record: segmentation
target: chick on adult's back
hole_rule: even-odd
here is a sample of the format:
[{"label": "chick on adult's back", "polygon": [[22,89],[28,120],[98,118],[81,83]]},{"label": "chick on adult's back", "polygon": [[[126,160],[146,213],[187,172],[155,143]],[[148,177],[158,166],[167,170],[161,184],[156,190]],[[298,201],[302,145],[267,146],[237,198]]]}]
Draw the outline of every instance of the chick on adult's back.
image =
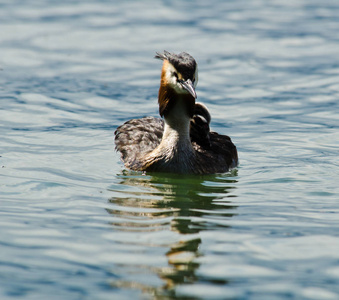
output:
[{"label": "chick on adult's back", "polygon": [[115,140],[116,148],[121,154],[121,158],[127,168],[138,171],[167,172],[189,174],[199,174],[222,173],[237,165],[238,157],[236,148],[229,137],[211,131],[209,126],[211,117],[205,105],[195,102],[196,96],[195,88],[198,80],[198,73],[196,61],[187,53],[174,54],[164,51],[164,53],[157,53],[156,58],[163,60],[161,79],[158,97],[159,111],[160,115],[163,119],[151,117],[130,120],[118,127],[115,133]]}]

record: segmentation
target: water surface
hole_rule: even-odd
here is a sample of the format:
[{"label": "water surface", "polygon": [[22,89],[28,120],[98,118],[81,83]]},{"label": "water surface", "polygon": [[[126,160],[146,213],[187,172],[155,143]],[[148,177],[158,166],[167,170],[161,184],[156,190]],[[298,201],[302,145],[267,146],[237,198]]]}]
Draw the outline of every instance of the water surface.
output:
[{"label": "water surface", "polygon": [[[292,299],[339,299],[339,206],[338,199],[339,109],[338,105],[339,77],[339,4],[332,1],[218,1],[130,1],[119,3],[103,1],[41,1],[34,3],[16,0],[0,3],[1,28],[0,33],[0,204],[0,268],[0,299]],[[148,115],[157,116],[157,95],[161,63],[153,58],[155,52],[165,50],[176,52],[187,51],[195,57],[199,66],[198,100],[206,104],[212,113],[212,129],[231,136],[239,151],[240,166],[232,172],[205,176],[179,176],[164,174],[143,174],[125,170],[114,150],[113,135],[115,128],[128,119]]]}]

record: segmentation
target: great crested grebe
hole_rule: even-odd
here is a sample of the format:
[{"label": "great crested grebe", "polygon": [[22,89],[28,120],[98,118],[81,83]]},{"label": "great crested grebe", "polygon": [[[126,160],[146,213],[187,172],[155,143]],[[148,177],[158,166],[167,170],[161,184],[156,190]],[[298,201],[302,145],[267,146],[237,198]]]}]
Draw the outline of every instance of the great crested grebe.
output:
[{"label": "great crested grebe", "polygon": [[198,79],[198,70],[196,60],[186,52],[175,54],[166,51],[156,54],[155,58],[163,60],[160,86],[158,95],[159,113],[162,118],[146,117],[139,119],[133,119],[118,127],[115,133],[116,150],[121,152],[121,157],[126,167],[136,171],[150,171],[189,174],[209,174],[226,172],[238,164],[238,157],[236,147],[228,136],[219,134],[211,131],[209,125],[212,118],[205,105],[194,102],[197,97],[195,90]]}]

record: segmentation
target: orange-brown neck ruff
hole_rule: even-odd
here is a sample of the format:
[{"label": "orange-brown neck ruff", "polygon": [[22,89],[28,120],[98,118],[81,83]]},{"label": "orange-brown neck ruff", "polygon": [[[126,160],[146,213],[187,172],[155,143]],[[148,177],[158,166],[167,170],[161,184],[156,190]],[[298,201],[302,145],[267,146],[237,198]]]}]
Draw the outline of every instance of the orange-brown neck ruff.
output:
[{"label": "orange-brown neck ruff", "polygon": [[166,78],[166,74],[168,67],[169,62],[165,59],[164,61],[162,69],[160,86],[158,95],[159,113],[161,117],[166,117],[175,105],[179,97],[185,102],[185,107],[189,117],[193,117],[194,111],[195,99],[191,94],[187,93],[183,94],[179,94],[171,87]]}]

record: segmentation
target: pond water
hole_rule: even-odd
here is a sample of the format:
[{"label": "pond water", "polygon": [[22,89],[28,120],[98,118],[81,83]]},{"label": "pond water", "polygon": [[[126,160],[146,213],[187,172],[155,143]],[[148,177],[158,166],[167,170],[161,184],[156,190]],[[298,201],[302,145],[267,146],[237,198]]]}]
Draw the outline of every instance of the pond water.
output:
[{"label": "pond water", "polygon": [[[0,227],[0,299],[339,299],[339,35],[339,1],[260,1],[108,1],[28,1],[13,0],[0,3]],[[143,174],[125,170],[114,148],[113,134],[116,127],[132,117],[157,116],[157,99],[161,62],[152,58],[156,52],[165,50],[176,52],[186,51],[195,57],[199,66],[198,100],[206,104],[212,113],[212,130],[231,136],[239,151],[240,166],[229,173],[204,176],[179,176],[164,174]]]}]

